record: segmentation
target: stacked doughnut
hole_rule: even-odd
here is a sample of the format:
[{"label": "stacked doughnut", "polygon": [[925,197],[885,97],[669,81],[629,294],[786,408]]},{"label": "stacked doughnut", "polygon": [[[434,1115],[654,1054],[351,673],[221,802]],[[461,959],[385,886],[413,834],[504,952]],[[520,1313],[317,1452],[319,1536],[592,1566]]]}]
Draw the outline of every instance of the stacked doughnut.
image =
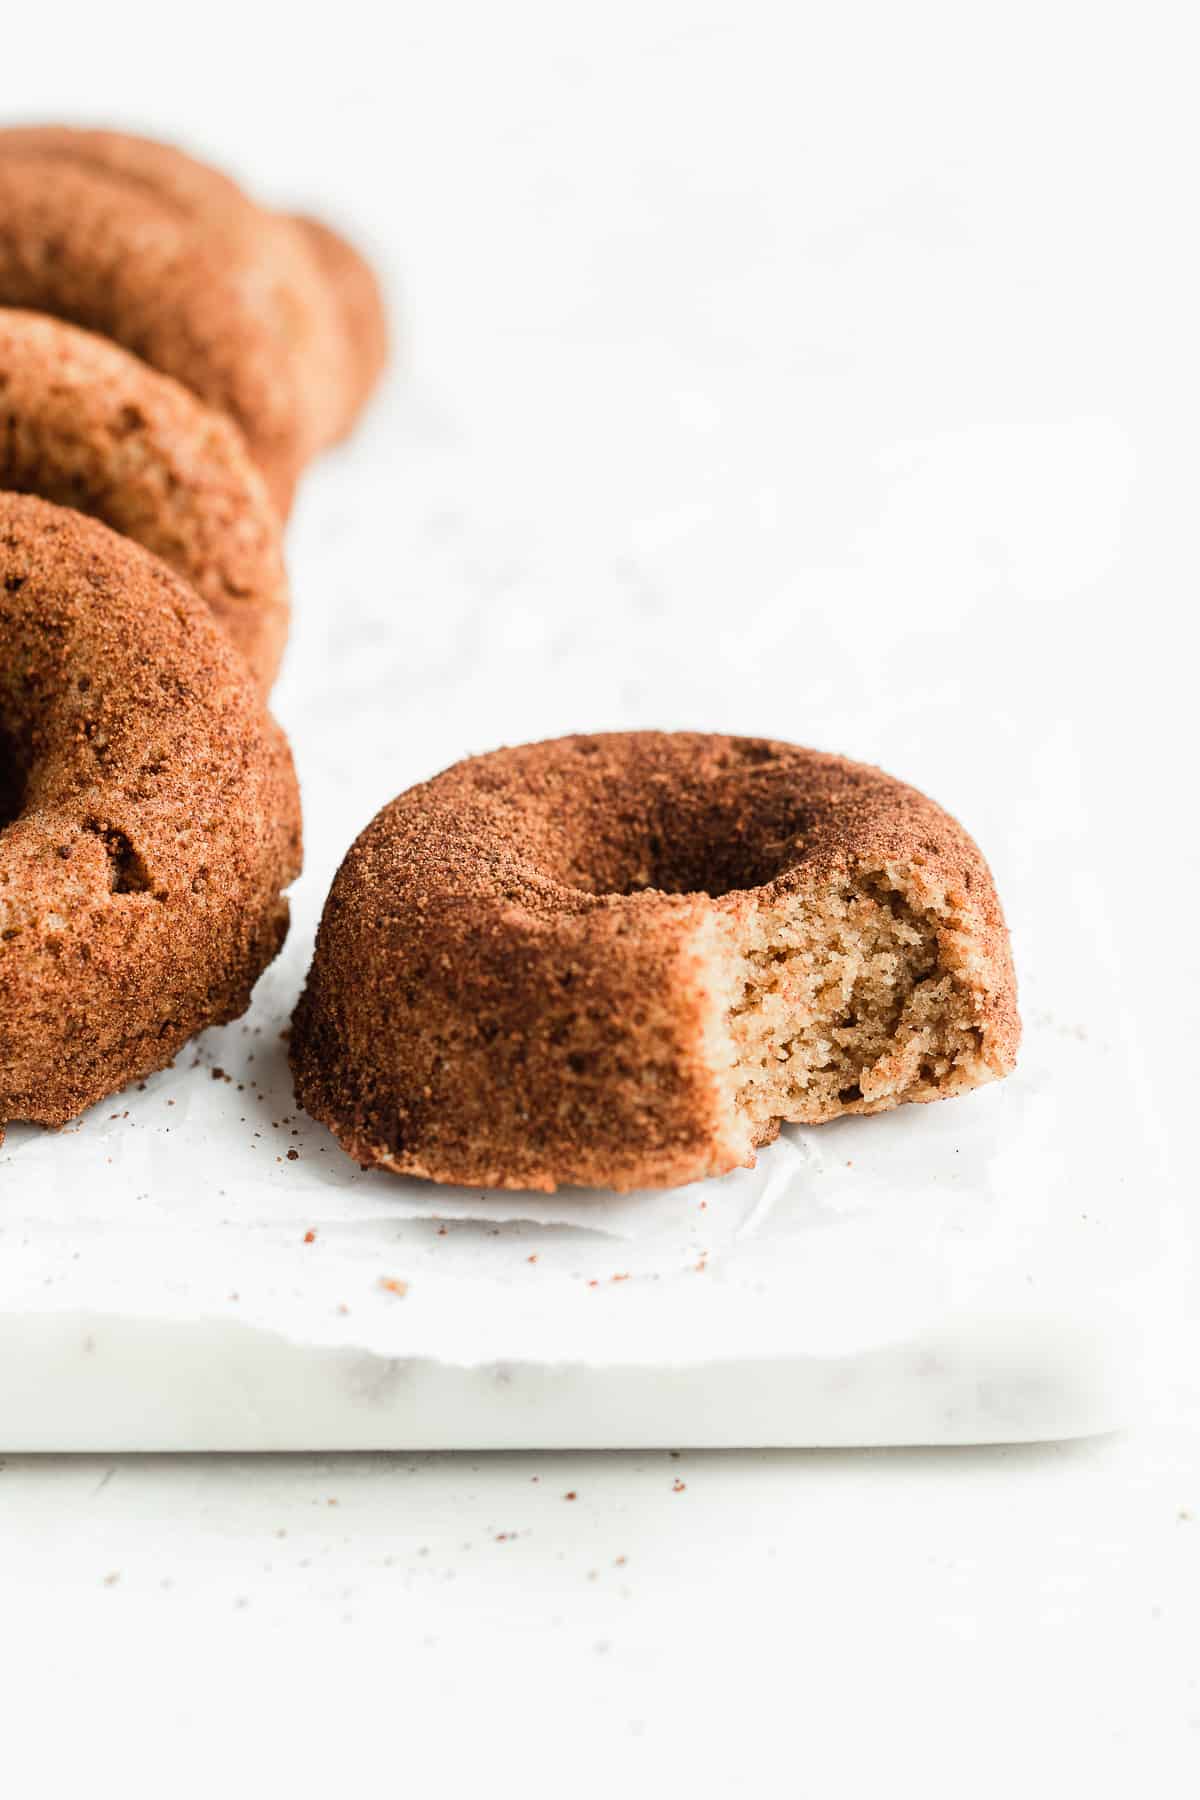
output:
[{"label": "stacked doughnut", "polygon": [[372,276],[353,250],[321,225],[262,212],[224,177],[170,148],[117,134],[44,128],[0,132],[0,1120],[61,1125],[107,1093],[167,1064],[191,1034],[239,1015],[288,928],[284,891],[300,869],[300,804],[289,748],[264,703],[287,637],[288,593],[281,548],[282,520],[305,462],[347,432],[384,360],[383,313]]},{"label": "stacked doughnut", "polygon": [[384,308],[372,272],[350,245],[317,221],[273,213],[254,204],[226,177],[169,146],[109,131],[38,127],[0,131],[0,304],[46,312],[109,338],[185,387],[236,424],[279,509],[287,514],[298,476],[316,453],[345,437],[382,369],[387,347]]}]

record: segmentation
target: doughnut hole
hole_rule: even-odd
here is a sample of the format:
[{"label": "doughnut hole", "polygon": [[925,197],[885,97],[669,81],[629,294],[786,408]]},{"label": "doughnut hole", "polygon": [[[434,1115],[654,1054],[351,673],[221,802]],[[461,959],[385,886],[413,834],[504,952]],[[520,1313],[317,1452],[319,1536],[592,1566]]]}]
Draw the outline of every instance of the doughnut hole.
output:
[{"label": "doughnut hole", "polygon": [[[569,765],[540,773],[539,790],[518,797],[534,804],[521,809],[516,829],[529,866],[573,889],[595,896],[619,899],[648,892],[713,898],[764,887],[802,858],[812,825],[810,809],[799,799],[784,762],[772,757],[770,746],[753,740],[731,740],[719,772],[689,770],[683,761],[665,780],[634,767],[631,780],[579,784]],[[578,740],[578,757],[590,774],[589,740]]]},{"label": "doughnut hole", "polygon": [[27,780],[25,762],[16,743],[0,725],[0,831],[15,821],[22,811]]}]

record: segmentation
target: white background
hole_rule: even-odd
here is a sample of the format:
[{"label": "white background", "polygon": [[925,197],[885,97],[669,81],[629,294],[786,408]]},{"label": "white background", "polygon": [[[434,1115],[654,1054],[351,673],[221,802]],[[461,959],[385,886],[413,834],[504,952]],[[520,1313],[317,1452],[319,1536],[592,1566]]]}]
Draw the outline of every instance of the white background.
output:
[{"label": "white background", "polygon": [[[1078,772],[1070,808],[1129,945],[1124,972],[1166,1117],[1188,1116],[1196,1024],[1194,764],[1197,440],[1195,46],[1183,6],[646,6],[338,6],[306,26],[299,10],[114,8],[4,20],[1,98],[7,115],[120,122],[185,140],[272,198],[321,205],[374,245],[397,296],[403,365],[351,453],[312,477],[291,532],[298,633],[335,632],[355,595],[303,573],[339,534],[395,607],[377,676],[396,690],[397,757],[347,785],[344,842],[403,781],[494,741],[506,691],[523,694],[507,737],[630,723],[764,730],[883,760],[983,827],[1003,817],[1004,772],[1030,721],[1056,721]],[[841,1797],[885,1790],[1193,1794],[1200,1774],[1200,1388],[1185,1353],[1152,1424],[1125,1439],[1057,1449],[936,1453],[129,1461],[1,1459],[5,1757],[15,1792],[62,1793],[76,1779],[126,1792],[458,1792],[482,1782],[529,1794],[770,1791]],[[903,654],[831,662],[825,617],[889,603],[912,619]],[[980,716],[1003,720],[989,792],[958,782],[956,748]],[[876,741],[840,740],[844,695],[861,687],[895,698]],[[905,711],[903,691],[938,668],[938,704]],[[326,883],[337,856],[316,845],[309,879]],[[356,505],[356,471],[370,469],[370,509]],[[1077,730],[1083,693],[1104,729]],[[298,734],[285,673],[278,708]]]}]

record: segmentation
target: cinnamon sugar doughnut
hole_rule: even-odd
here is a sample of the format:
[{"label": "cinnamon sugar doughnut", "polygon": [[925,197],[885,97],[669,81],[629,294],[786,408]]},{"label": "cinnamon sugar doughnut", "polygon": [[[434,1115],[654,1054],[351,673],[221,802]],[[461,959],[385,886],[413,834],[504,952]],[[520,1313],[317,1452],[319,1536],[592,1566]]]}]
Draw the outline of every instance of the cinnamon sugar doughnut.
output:
[{"label": "cinnamon sugar doughnut", "polygon": [[237,430],[188,391],[109,341],[40,314],[0,308],[0,489],[30,493],[92,515],[154,552],[190,582],[207,602],[264,689],[270,686],[286,641],[289,607],[279,516]]},{"label": "cinnamon sugar doughnut", "polygon": [[349,432],[384,369],[388,350],[386,312],[375,274],[356,248],[319,218],[271,212],[253,203],[229,177],[172,146],[109,130],[29,126],[0,134],[0,144],[47,151],[104,167],[163,196],[226,242],[237,259],[257,268],[263,277],[263,297],[274,309],[276,327],[308,372],[304,396],[309,414],[310,455],[342,440]]},{"label": "cinnamon sugar doughnut", "polygon": [[331,294],[340,319],[335,341],[345,353],[338,382],[330,386],[330,393],[343,395],[341,412],[331,414],[322,444],[338,442],[349,433],[384,370],[388,354],[387,320],[382,297],[374,272],[355,247],[319,219],[298,216],[286,221],[299,234],[325,275],[326,291]]},{"label": "cinnamon sugar doughnut", "polygon": [[750,1163],[786,1120],[814,1123],[962,1093],[1009,1072],[1020,1030],[1007,930],[986,862],[964,829],[925,796],[876,769],[778,741],[643,732],[567,738],[472,758],[398,797],[371,822],[345,857],[325,907],[311,972],[294,1019],[291,1054],[298,1099],[360,1162],[449,1183],[551,1190],[563,1183],[625,1188],[680,1184]]},{"label": "cinnamon sugar doughnut", "polygon": [[383,362],[378,352],[369,377],[363,325],[377,347],[384,338],[382,301],[373,280],[354,252],[360,337],[348,338],[345,266],[332,279],[310,229],[255,205],[228,178],[170,146],[116,132],[27,126],[0,132],[0,303],[50,312],[114,339],[236,421],[281,510],[288,510],[296,479],[311,456],[344,435]]},{"label": "cinnamon sugar doughnut", "polygon": [[386,322],[382,297],[372,270],[355,248],[320,220],[271,212],[253,203],[230,178],[173,146],[106,129],[52,127],[18,127],[0,133],[0,147],[67,158],[106,170],[163,198],[192,219],[237,262],[254,270],[261,301],[272,309],[274,326],[308,374],[303,396],[308,416],[309,456],[346,436],[386,362]]},{"label": "cinnamon sugar doughnut", "polygon": [[239,659],[198,596],[149,552],[96,521],[32,496],[0,494],[0,1125],[20,1119],[58,1127],[107,1093],[166,1065],[189,1035],[243,1012],[253,984],[283,942],[289,913],[283,891],[299,869],[299,801],[289,751]]}]

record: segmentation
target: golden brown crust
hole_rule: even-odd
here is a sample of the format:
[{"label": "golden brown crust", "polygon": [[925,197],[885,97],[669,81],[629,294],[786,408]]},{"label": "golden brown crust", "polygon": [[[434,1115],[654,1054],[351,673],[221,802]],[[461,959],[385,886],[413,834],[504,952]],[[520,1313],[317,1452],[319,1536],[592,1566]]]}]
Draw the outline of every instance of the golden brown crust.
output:
[{"label": "golden brown crust", "polygon": [[115,340],[235,420],[282,511],[286,509],[303,457],[303,417],[283,346],[242,288],[237,275],[186,219],[151,192],[133,191],[108,172],[49,157],[5,154],[0,145],[0,303],[50,313]]},{"label": "golden brown crust", "polygon": [[0,308],[0,413],[8,423],[0,436],[0,489],[33,494],[92,515],[160,556],[200,592],[264,689],[271,685],[286,641],[289,607],[278,514],[237,430],[186,390],[114,344],[43,315]]},{"label": "golden brown crust", "polygon": [[34,497],[0,494],[0,1032],[0,1122],[22,1119],[58,1126],[107,1093],[166,1064],[193,1032],[237,1016],[286,933],[287,903],[281,895],[300,865],[299,800],[287,744],[204,603],[154,556],[91,519]]},{"label": "golden brown crust", "polygon": [[105,129],[46,126],[0,130],[0,153],[35,155],[101,171],[121,182],[129,194],[152,196],[190,223],[210,253],[240,272],[239,279],[252,295],[254,307],[286,354],[289,371],[301,369],[305,380],[295,393],[302,444],[296,455],[303,461],[334,440],[344,420],[346,366],[354,351],[343,342],[338,299],[292,220],[257,205],[227,176],[171,145]]},{"label": "golden brown crust", "polygon": [[561,739],[472,758],[398,797],[368,826],[345,858],[325,908],[312,969],[293,1024],[292,1059],[299,1100],[360,1160],[459,1184],[551,1188],[559,1182],[626,1187],[682,1183],[746,1160],[748,1137],[730,1128],[728,1094],[705,1036],[721,1000],[714,990],[721,938],[748,913],[851,869],[894,867],[936,908],[950,953],[962,943],[984,1057],[993,1074],[1011,1066],[1020,1029],[1007,931],[984,858],[961,827],[925,796],[875,769],[773,740],[646,732]]},{"label": "golden brown crust", "polygon": [[34,125],[5,127],[0,132],[0,153],[49,156],[103,169],[166,200],[186,214],[220,224],[234,214],[243,213],[249,226],[258,210],[231,178],[172,145],[105,128]]},{"label": "golden brown crust", "polygon": [[282,512],[288,509],[298,474],[316,451],[345,434],[361,384],[361,347],[346,342],[344,301],[309,239],[290,219],[254,205],[230,180],[172,147],[115,132],[29,127],[0,132],[0,303],[49,312],[111,337],[236,421]]},{"label": "golden brown crust", "polygon": [[325,442],[338,442],[349,433],[382,375],[388,359],[388,328],[383,296],[373,269],[353,245],[317,218],[298,216],[290,221],[306,243],[308,253],[316,258],[339,313],[338,341],[348,354],[341,381],[333,391],[344,394],[342,412],[332,418]]}]

